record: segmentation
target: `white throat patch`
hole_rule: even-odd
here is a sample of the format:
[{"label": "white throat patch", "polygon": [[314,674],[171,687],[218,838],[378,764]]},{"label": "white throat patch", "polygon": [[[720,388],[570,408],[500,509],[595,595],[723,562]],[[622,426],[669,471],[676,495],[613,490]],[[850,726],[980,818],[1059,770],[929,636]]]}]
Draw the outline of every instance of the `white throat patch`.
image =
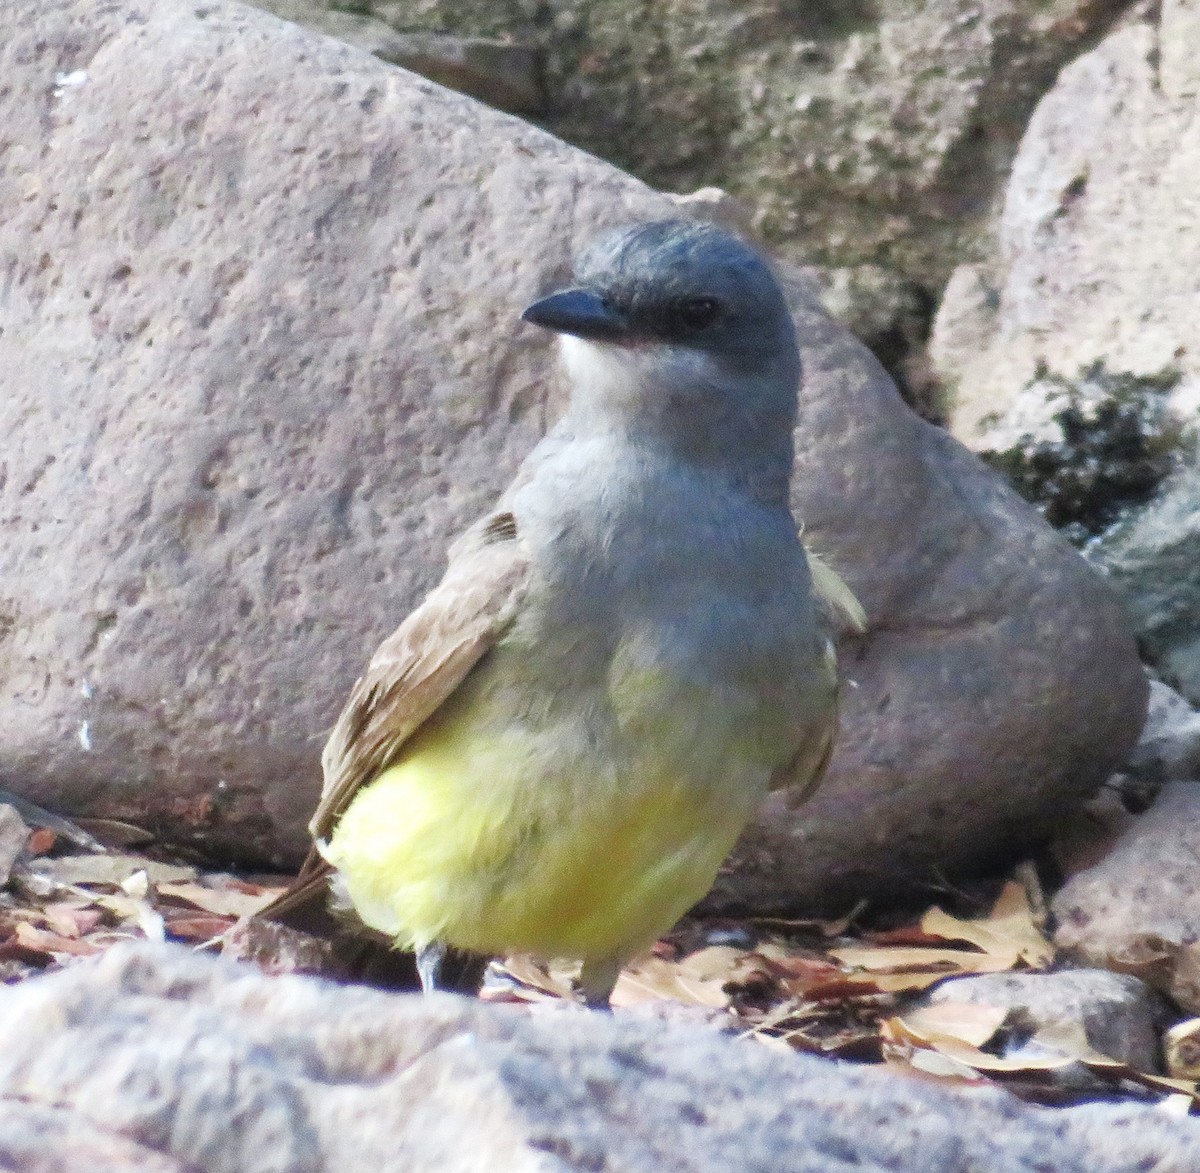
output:
[{"label": "white throat patch", "polygon": [[640,379],[639,366],[625,349],[617,346],[597,343],[570,335],[561,335],[560,340],[560,353],[572,387],[586,399],[611,400],[625,398]]},{"label": "white throat patch", "polygon": [[724,377],[708,355],[694,348],[653,343],[630,347],[594,342],[569,335],[561,335],[560,350],[563,363],[575,393],[584,401],[611,404],[639,400],[652,388],[687,393],[722,383]]}]

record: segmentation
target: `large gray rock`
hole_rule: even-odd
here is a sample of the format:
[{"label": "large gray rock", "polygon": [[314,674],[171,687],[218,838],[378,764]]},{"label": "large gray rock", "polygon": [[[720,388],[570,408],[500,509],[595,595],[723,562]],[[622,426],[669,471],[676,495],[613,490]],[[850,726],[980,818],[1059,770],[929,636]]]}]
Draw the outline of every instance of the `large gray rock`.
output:
[{"label": "large gray rock", "polygon": [[1065,69],[1032,116],[1013,166],[991,258],[956,271],[936,320],[932,347],[941,373],[954,390],[952,422],[957,434],[976,446],[995,418],[1005,419],[1024,390],[1032,386],[1074,388],[1092,378],[1125,383],[1126,399],[1138,387],[1167,399],[1175,415],[1192,413],[1200,398],[1200,350],[1194,306],[1194,274],[1200,258],[1200,225],[1193,214],[1200,127],[1191,96],[1174,96],[1162,87],[1160,47],[1171,33],[1139,21],[1117,31]]},{"label": "large gray rock", "polygon": [[1151,680],[1150,697],[1146,722],[1138,742],[1125,765],[1129,773],[1151,785],[1167,781],[1191,780],[1200,782],[1200,713],[1177,692],[1160,681]]},{"label": "large gray rock", "polygon": [[[0,1097],[55,1105],[72,1123],[60,1136],[43,1134],[40,1170],[73,1135],[99,1128],[164,1159],[163,1171],[181,1167],[215,1173],[366,1173],[401,1169],[408,1173],[568,1173],[600,1170],[777,1173],[947,1173],[1124,1172],[1131,1169],[1200,1170],[1200,1125],[1144,1107],[1093,1107],[1050,1114],[996,1091],[960,1091],[799,1055],[787,1056],[695,1026],[689,1029],[562,1008],[529,1011],[492,1007],[446,995],[426,1000],[334,986],[303,978],[268,978],[253,970],[163,946],[115,949],[99,961],[0,990]],[[25,1119],[0,1118],[0,1155],[7,1135],[29,1136]],[[76,1168],[123,1168],[90,1160]]]},{"label": "large gray rock", "polygon": [[1194,705],[1200,704],[1200,458],[1200,449],[1190,448],[1184,464],[1159,495],[1143,507],[1133,509],[1090,550],[1090,556],[1105,568],[1128,602],[1128,610],[1147,659]]},{"label": "large gray rock", "polygon": [[107,1122],[88,1118],[67,1108],[47,1104],[9,1100],[4,1105],[3,1119],[0,1123],[0,1169],[7,1173],[78,1173],[81,1169],[94,1173],[193,1173],[184,1163],[144,1145],[125,1138]]},{"label": "large gray rock", "polygon": [[1193,782],[1168,783],[1150,810],[1132,823],[1099,863],[1072,876],[1053,900],[1057,945],[1082,962],[1135,974],[1169,995],[1190,1013],[1200,1013],[1200,820],[1200,784]]},{"label": "large gray rock", "polygon": [[1094,969],[1082,969],[1045,973],[999,973],[975,975],[942,982],[928,995],[928,1003],[965,1003],[1003,1008],[1009,1012],[1004,1025],[1016,1033],[1015,1042],[1018,1048],[1033,1032],[1081,1026],[1089,1044],[1096,1050],[1139,1071],[1154,1072],[1160,1068],[1159,1026],[1165,1010],[1161,1000],[1147,985],[1135,977]]},{"label": "large gray rock", "polygon": [[[21,0],[0,7],[0,253],[12,259],[0,291],[0,434],[6,437],[0,493],[0,783],[49,807],[150,825],[166,837],[245,859],[296,860],[318,788],[318,747],[367,655],[440,574],[445,543],[491,502],[560,406],[547,339],[517,320],[526,301],[560,277],[569,257],[604,224],[671,213],[674,204],[618,171],[527,126],[349,48],[238,5]],[[847,574],[871,615],[871,634],[847,643],[843,741],[821,796],[800,814],[770,807],[716,900],[760,907],[843,905],[866,893],[892,894],[940,870],[979,866],[1037,836],[1065,804],[1100,784],[1137,736],[1146,684],[1109,589],[1042,521],[956,443],[907,412],[873,358],[820,310],[811,289],[796,281],[795,303],[805,362],[794,503],[811,542]]]},{"label": "large gray rock", "polygon": [[1195,311],[1200,234],[1195,177],[1200,166],[1200,128],[1191,81],[1200,16],[1193,0],[1163,4],[1158,26],[1140,21],[1120,30],[1068,68],[1034,114],[1016,159],[991,260],[958,270],[949,285],[934,328],[933,353],[941,374],[954,389],[951,417],[956,434],[1013,475],[1057,523],[1074,525],[1079,538],[1105,534],[1090,550],[1126,595],[1144,650],[1163,675],[1194,703],[1200,702],[1200,472],[1197,462],[1197,408],[1200,404],[1200,320]]},{"label": "large gray rock", "polygon": [[[953,868],[981,867],[1042,836],[1062,814],[1064,803],[1048,800],[1052,790],[1066,800],[1084,793],[1082,776],[1102,781],[1101,763],[1123,760],[1143,719],[1147,683],[1124,633],[1124,618],[1103,581],[1084,569],[1057,534],[1034,523],[1026,507],[944,433],[921,422],[878,393],[878,366],[827,318],[809,313],[801,316],[809,394],[802,396],[796,508],[816,549],[830,552],[863,598],[872,625],[869,637],[843,645],[842,741],[824,786],[796,818],[786,815],[784,796],[775,796],[736,857],[737,866],[720,877],[708,907],[728,909],[806,905],[844,910],[864,893],[893,896],[912,885],[934,881],[939,859]],[[1069,661],[1080,675],[1059,675]],[[1108,630],[1103,651],[1096,636]]]}]

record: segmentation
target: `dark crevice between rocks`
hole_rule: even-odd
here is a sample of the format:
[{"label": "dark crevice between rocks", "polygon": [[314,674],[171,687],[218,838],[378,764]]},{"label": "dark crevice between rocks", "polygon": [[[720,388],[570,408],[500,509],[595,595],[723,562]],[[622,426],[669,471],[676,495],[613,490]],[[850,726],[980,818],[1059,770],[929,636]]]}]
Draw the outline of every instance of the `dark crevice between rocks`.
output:
[{"label": "dark crevice between rocks", "polygon": [[891,268],[879,265],[862,265],[840,268],[815,267],[809,270],[817,281],[826,310],[861,340],[874,354],[895,383],[902,399],[921,417],[940,426],[946,424],[945,399],[926,350],[938,301],[932,290]]}]

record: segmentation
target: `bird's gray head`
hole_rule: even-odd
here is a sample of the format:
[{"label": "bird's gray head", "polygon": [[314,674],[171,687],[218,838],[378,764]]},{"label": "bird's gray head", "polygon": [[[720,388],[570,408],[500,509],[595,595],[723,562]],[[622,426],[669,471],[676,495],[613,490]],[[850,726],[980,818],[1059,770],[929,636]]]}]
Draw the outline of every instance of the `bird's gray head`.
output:
[{"label": "bird's gray head", "polygon": [[639,224],[607,233],[590,245],[575,263],[575,285],[534,303],[522,317],[562,335],[563,356],[572,382],[572,414],[625,427],[648,439],[663,438],[682,456],[708,463],[769,465],[789,472],[800,368],[793,323],[781,290],[768,266],[753,249],[728,232],[709,224],[672,220]]}]

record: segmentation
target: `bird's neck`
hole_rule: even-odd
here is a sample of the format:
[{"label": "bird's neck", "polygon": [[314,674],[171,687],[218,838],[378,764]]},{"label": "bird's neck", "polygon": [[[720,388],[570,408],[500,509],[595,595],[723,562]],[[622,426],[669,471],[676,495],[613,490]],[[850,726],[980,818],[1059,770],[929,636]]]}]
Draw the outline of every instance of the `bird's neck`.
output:
[{"label": "bird's neck", "polygon": [[562,347],[572,385],[571,404],[564,424],[576,438],[597,437],[692,468],[738,488],[767,505],[787,508],[794,451],[793,436],[796,411],[794,387],[771,388],[750,385],[756,379],[778,378],[770,372],[741,380],[734,390],[713,385],[713,372],[671,370],[666,378],[635,353],[596,347],[571,339]]}]

